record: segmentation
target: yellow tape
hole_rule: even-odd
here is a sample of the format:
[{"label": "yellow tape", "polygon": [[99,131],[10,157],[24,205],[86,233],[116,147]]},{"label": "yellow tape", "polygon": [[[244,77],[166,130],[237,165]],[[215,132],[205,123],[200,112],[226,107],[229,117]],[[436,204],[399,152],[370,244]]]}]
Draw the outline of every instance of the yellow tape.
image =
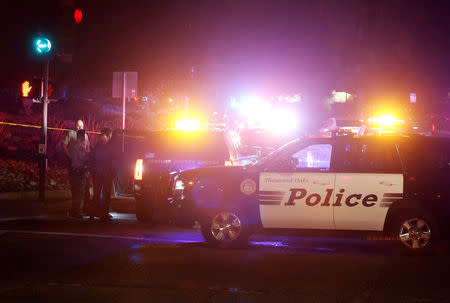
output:
[{"label": "yellow tape", "polygon": [[[8,122],[0,121],[0,124],[14,126],[19,126],[23,127],[36,128],[40,129],[41,127],[42,126],[24,124]],[[57,128],[51,127],[47,127],[48,129],[53,130],[68,131],[72,131],[69,129]],[[100,132],[92,131],[88,131],[86,130],[87,133],[100,134]]]},{"label": "yellow tape", "polygon": [[[4,125],[17,126],[33,128],[37,128],[40,129],[41,127],[42,126],[34,125],[23,124],[17,123],[0,121],[0,125]],[[51,130],[67,131],[71,131],[71,129],[56,128],[52,127],[46,127]],[[125,135],[125,137],[132,138],[143,139],[146,137],[142,136],[137,136],[129,135]],[[100,132],[94,131],[90,131],[86,130],[86,133],[98,134],[102,134]]]}]

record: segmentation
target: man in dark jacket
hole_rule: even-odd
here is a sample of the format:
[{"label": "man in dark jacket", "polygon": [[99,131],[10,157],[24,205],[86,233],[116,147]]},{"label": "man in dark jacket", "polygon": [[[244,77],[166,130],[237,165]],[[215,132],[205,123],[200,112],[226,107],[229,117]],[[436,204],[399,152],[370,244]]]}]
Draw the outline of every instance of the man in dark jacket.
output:
[{"label": "man in dark jacket", "polygon": [[111,198],[112,184],[114,176],[113,161],[113,149],[110,143],[112,135],[112,130],[109,128],[105,128],[101,130],[100,137],[96,145],[91,154],[91,171],[93,176],[94,190],[94,212],[103,220],[110,220],[113,218],[109,213],[110,204]]}]

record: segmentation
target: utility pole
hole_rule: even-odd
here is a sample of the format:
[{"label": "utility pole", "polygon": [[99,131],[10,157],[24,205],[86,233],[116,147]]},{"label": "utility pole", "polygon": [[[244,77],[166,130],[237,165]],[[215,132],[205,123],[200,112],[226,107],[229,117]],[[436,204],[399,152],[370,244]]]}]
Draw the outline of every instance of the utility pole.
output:
[{"label": "utility pole", "polygon": [[43,98],[41,102],[42,104],[42,113],[41,134],[41,138],[39,148],[39,195],[38,199],[41,201],[45,200],[46,173],[47,167],[47,127],[48,105],[48,89],[49,67],[49,60],[47,59],[45,63],[43,83]]}]

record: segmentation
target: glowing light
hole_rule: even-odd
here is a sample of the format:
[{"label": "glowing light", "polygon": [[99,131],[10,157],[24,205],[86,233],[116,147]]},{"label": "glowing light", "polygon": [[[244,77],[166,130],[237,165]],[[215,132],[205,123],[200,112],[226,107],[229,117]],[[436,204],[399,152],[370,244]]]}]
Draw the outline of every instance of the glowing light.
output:
[{"label": "glowing light", "polygon": [[175,189],[178,190],[183,190],[184,188],[184,186],[183,181],[179,180],[177,181],[176,182]]},{"label": "glowing light", "polygon": [[32,85],[31,87],[29,81],[26,81],[22,83],[22,96],[24,97],[28,97],[30,92],[32,88]]},{"label": "glowing light", "polygon": [[77,24],[80,24],[82,20],[83,16],[81,9],[76,9],[74,12],[74,19]]},{"label": "glowing light", "polygon": [[396,124],[397,120],[394,116],[390,115],[383,115],[374,119],[379,125],[384,127],[389,126],[393,126]]},{"label": "glowing light", "polygon": [[346,92],[338,92],[334,90],[333,89],[331,98],[329,99],[329,103],[345,103],[353,98],[354,97],[350,94]]},{"label": "glowing light", "polygon": [[196,120],[188,119],[182,119],[184,120],[179,120],[175,122],[175,128],[177,129],[189,131],[194,131],[200,129],[200,121]]},{"label": "glowing light", "polygon": [[310,168],[314,167],[314,160],[313,155],[311,151],[308,151],[307,154],[307,167]]},{"label": "glowing light", "polygon": [[143,159],[137,159],[136,162],[134,178],[136,180],[142,180],[143,170]]},{"label": "glowing light", "polygon": [[239,106],[239,104],[236,99],[235,97],[230,97],[230,103],[232,108],[235,108]]},{"label": "glowing light", "polygon": [[52,45],[49,39],[45,38],[37,38],[35,41],[35,49],[38,54],[44,54],[50,52]]},{"label": "glowing light", "polygon": [[266,118],[262,126],[272,132],[281,133],[286,133],[291,132],[297,128],[298,124],[298,120],[295,113],[286,109],[281,109],[269,112],[269,114]]},{"label": "glowing light", "polygon": [[232,166],[233,165],[232,161],[228,161],[230,160],[224,162],[225,167],[226,166]]}]

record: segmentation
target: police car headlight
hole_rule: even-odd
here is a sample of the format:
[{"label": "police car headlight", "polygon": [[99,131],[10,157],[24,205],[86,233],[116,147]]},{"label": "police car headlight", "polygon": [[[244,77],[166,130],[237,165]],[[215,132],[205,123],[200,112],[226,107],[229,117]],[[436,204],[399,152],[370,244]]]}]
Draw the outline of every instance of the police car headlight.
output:
[{"label": "police car headlight", "polygon": [[179,180],[177,180],[175,186],[175,190],[184,190],[184,185],[183,181]]}]

